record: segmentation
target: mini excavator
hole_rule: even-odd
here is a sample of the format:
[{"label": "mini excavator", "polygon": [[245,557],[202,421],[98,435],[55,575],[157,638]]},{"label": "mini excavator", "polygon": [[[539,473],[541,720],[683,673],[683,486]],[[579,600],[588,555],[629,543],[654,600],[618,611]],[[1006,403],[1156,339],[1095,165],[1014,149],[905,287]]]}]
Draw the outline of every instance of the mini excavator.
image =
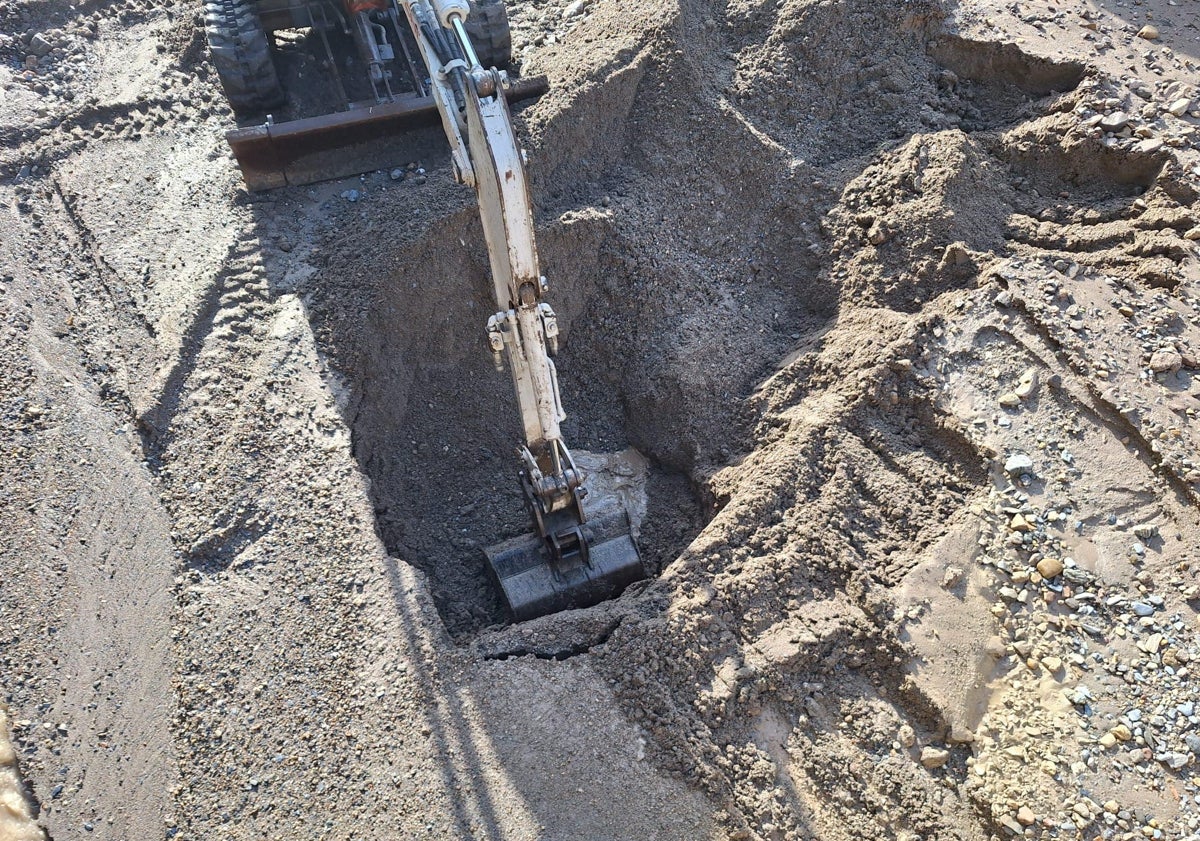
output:
[{"label": "mini excavator", "polygon": [[[308,29],[320,42],[341,104],[335,111],[279,124],[269,115],[265,121],[231,130],[226,135],[250,190],[313,182],[373,169],[356,150],[398,130],[438,118],[449,142],[454,178],[475,190],[488,252],[497,310],[486,322],[486,340],[498,370],[510,369],[524,430],[519,479],[534,532],[485,549],[488,567],[515,622],[611,599],[645,575],[626,510],[609,502],[600,516],[588,516],[586,480],[564,441],[559,424],[565,419],[554,363],[560,332],[555,314],[545,297],[549,286],[540,271],[524,154],[517,142],[508,102],[544,92],[545,80],[512,81],[501,67],[509,63],[510,37],[503,3],[496,0],[208,0],[205,17],[212,60],[235,112],[242,117],[264,114],[287,100],[271,56],[273,32],[284,29]],[[353,77],[344,79],[338,66],[357,69]],[[340,58],[333,45],[354,44]]]}]

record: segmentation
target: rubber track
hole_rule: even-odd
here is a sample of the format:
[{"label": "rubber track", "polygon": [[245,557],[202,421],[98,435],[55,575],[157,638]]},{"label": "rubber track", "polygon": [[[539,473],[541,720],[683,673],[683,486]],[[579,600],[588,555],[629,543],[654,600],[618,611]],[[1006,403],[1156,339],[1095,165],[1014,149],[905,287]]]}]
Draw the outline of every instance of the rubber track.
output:
[{"label": "rubber track", "polygon": [[482,66],[486,68],[495,67],[499,69],[506,69],[511,61],[511,35],[506,11],[503,0],[471,0],[469,16],[465,27]]},{"label": "rubber track", "polygon": [[224,88],[230,105],[238,115],[258,113],[283,103],[285,98],[271,57],[269,41],[260,21],[253,0],[207,0],[205,7],[206,28],[212,61]]}]

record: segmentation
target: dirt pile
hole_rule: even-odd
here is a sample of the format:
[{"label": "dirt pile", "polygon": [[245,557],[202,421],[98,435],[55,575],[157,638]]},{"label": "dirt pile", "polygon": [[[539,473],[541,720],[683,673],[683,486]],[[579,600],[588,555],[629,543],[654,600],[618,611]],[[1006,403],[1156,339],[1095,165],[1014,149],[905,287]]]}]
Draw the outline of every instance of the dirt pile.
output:
[{"label": "dirt pile", "polygon": [[[397,146],[401,171],[251,197],[240,191],[220,135],[228,123],[188,5],[3,6],[2,285],[5,557],[3,663],[17,756],[53,838],[106,829],[110,837],[774,838],[1192,838],[1199,827],[1195,693],[1200,313],[1196,67],[1186,16],[1153,2],[1160,41],[1135,35],[1148,21],[1040,5],[831,2],[546,2],[512,4],[521,72],[548,74],[552,92],[520,113],[535,187],[541,257],[565,336],[559,364],[571,446],[603,453],[634,446],[650,465],[641,547],[656,577],[608,605],[507,627],[483,573],[482,546],[526,529],[511,455],[518,429],[507,377],[494,372],[482,341],[491,292],[476,211],[432,133]],[[301,37],[284,47],[303,66]]]}]

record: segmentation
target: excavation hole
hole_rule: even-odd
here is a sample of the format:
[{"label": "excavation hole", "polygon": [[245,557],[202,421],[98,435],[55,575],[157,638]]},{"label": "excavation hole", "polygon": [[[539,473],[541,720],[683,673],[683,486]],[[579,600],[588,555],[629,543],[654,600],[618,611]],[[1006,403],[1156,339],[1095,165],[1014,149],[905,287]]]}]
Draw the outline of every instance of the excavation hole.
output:
[{"label": "excavation hole", "polygon": [[1072,91],[1082,82],[1086,72],[1086,65],[1075,61],[1058,62],[1026,53],[1013,43],[978,42],[947,34],[931,42],[929,51],[932,58],[960,78],[977,84],[992,95],[999,93],[1002,99],[1012,100],[1015,91],[1025,98],[1040,97]]},{"label": "excavation hole", "polygon": [[944,99],[959,119],[958,127],[969,132],[987,130],[1013,124],[1024,118],[1037,115],[1045,107],[1040,103],[1045,97],[1074,90],[1084,78],[1086,66],[1076,62],[1055,62],[1026,53],[1013,44],[983,43],[947,35],[936,38],[930,43],[929,56],[943,69],[938,78],[939,88]]},{"label": "excavation hole", "polygon": [[[483,548],[531,529],[517,483],[519,425],[510,375],[494,371],[483,329],[494,308],[483,238],[471,192],[452,183],[448,169],[434,159],[426,183],[392,182],[384,172],[358,182],[365,197],[351,204],[333,188],[302,193],[310,201],[325,195],[322,240],[307,257],[312,269],[308,280],[279,288],[303,294],[321,351],[329,360],[358,461],[369,480],[378,532],[391,554],[423,571],[445,625],[458,638],[505,621],[486,569]],[[626,229],[599,206],[586,204],[541,222],[538,232],[539,255],[564,337],[557,363],[566,412],[565,436],[572,449],[613,454],[634,446],[648,461],[647,508],[638,540],[648,571],[656,576],[682,553],[712,515],[705,477],[751,448],[745,396],[799,339],[827,325],[838,299],[829,286],[816,281],[815,258],[787,224],[792,212],[765,202],[745,215],[762,270],[686,250],[664,260],[661,244],[639,220]]]}]

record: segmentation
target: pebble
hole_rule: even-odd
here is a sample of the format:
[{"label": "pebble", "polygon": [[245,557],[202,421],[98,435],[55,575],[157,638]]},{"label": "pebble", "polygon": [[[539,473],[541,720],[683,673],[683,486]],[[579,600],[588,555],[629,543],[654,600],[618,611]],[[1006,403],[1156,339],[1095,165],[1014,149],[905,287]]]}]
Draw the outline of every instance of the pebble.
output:
[{"label": "pebble", "polygon": [[1017,821],[1023,826],[1031,826],[1036,820],[1036,816],[1032,809],[1027,806],[1021,806],[1017,813]]},{"label": "pebble", "polygon": [[1009,526],[1010,529],[1017,532],[1029,532],[1034,530],[1034,526],[1021,514],[1017,514],[1012,517]]},{"label": "pebble", "polygon": [[934,769],[942,767],[946,764],[949,758],[949,751],[931,746],[927,746],[922,749],[920,756],[920,761],[923,766],[928,769]]},{"label": "pebble", "polygon": [[1118,111],[1105,116],[1100,120],[1100,125],[1103,130],[1109,132],[1119,132],[1128,125],[1130,118],[1128,114],[1122,111]]},{"label": "pebble", "polygon": [[1140,617],[1144,617],[1153,615],[1155,611],[1151,605],[1141,602],[1133,602],[1131,608],[1135,614]]},{"label": "pebble", "polygon": [[1018,453],[1009,457],[1004,464],[1004,469],[1006,473],[1013,477],[1032,472],[1034,465],[1032,459],[1028,456],[1022,453]]},{"label": "pebble", "polygon": [[1173,349],[1163,349],[1155,352],[1151,357],[1149,364],[1151,370],[1157,373],[1173,373],[1178,371],[1182,365],[1182,355]]},{"label": "pebble", "polygon": [[1044,579],[1053,579],[1063,573],[1064,565],[1061,559],[1052,557],[1047,557],[1040,560],[1037,564],[1037,569]]},{"label": "pebble", "polygon": [[1169,767],[1174,770],[1179,770],[1189,764],[1190,760],[1188,754],[1177,752],[1168,752],[1162,755],[1162,761]]},{"label": "pebble", "polygon": [[1025,400],[1030,398],[1036,394],[1039,382],[1036,369],[1031,368],[1025,371],[1021,377],[1019,383],[1014,392],[1018,398]]},{"label": "pebble", "polygon": [[1191,101],[1186,98],[1181,98],[1171,102],[1167,109],[1168,113],[1177,117],[1181,117],[1188,111],[1191,106]]},{"label": "pebble", "polygon": [[31,54],[40,58],[45,56],[53,49],[55,45],[40,33],[34,35],[30,41],[28,49]]},{"label": "pebble", "polygon": [[567,6],[566,6],[562,14],[563,19],[568,19],[580,16],[585,11],[586,5],[585,0],[575,0]]},{"label": "pebble", "polygon": [[1138,31],[1137,36],[1138,37],[1148,40],[1155,40],[1159,38],[1159,30],[1154,25],[1147,24]]},{"label": "pebble", "polygon": [[396,168],[391,170],[390,175],[391,180],[395,181],[399,181],[404,179],[406,173],[404,169],[400,168]]},{"label": "pebble", "polygon": [[355,189],[351,189],[342,192],[341,197],[352,203],[357,202],[360,196],[360,192]]},{"label": "pebble", "polygon": [[1004,408],[1014,408],[1019,406],[1021,401],[1020,397],[1014,392],[1007,392],[999,396],[998,401],[999,405]]}]

